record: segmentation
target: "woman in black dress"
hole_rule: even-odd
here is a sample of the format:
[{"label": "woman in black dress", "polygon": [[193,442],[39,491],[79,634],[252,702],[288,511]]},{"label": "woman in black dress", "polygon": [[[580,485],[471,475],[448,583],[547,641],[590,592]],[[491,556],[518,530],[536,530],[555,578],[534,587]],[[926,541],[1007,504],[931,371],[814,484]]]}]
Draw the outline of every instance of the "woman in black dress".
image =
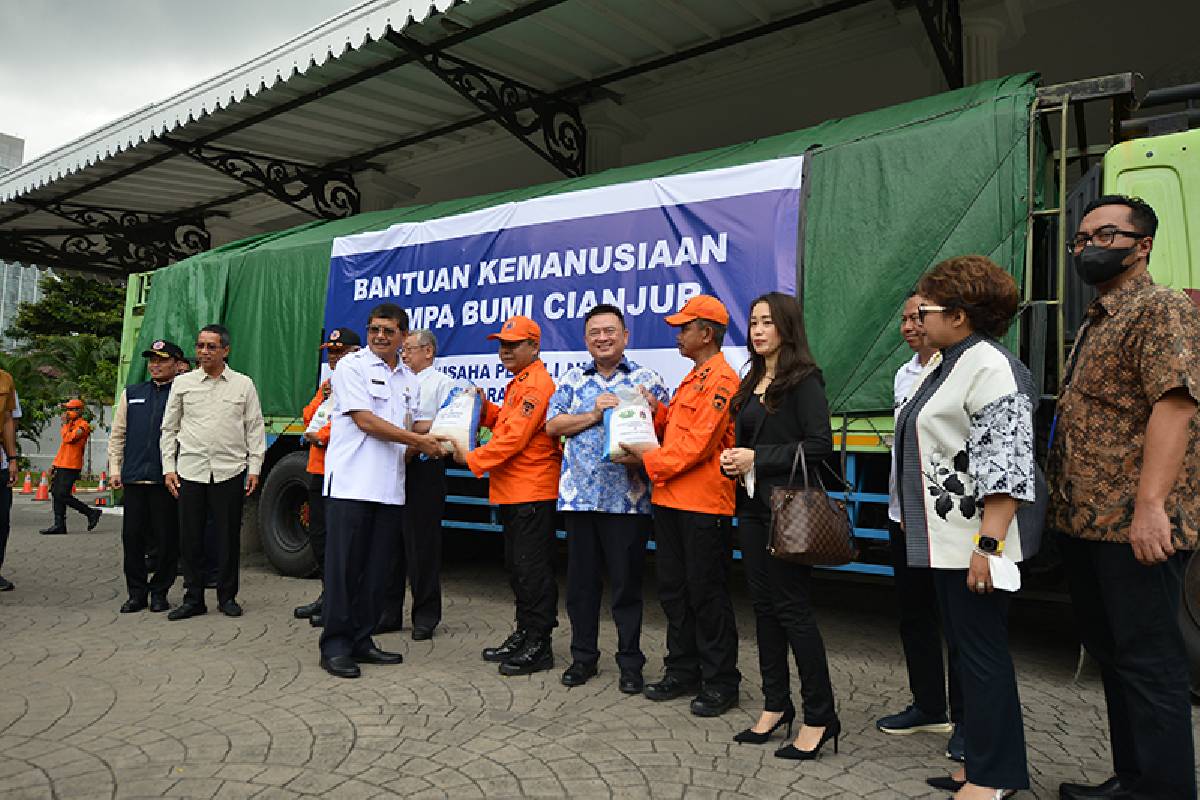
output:
[{"label": "woman in black dress", "polygon": [[750,368],[732,402],[737,444],[721,456],[723,473],[739,481],[737,500],[738,534],[756,621],[756,635],[765,701],[758,723],[734,737],[737,742],[763,744],[778,727],[787,726],[789,738],[795,714],[789,683],[788,649],[792,651],[800,675],[803,723],[794,741],[775,751],[776,757],[795,760],[815,759],[826,741],[833,739],[835,753],[841,728],[836,712],[826,655],[810,599],[811,567],[783,561],[767,554],[770,518],[768,503],[772,487],[787,483],[797,448],[802,442],[810,476],[815,475],[832,451],[830,423],[822,376],[810,352],[803,324],[802,309],[796,297],[772,292],[755,300],[750,311],[749,329]]}]

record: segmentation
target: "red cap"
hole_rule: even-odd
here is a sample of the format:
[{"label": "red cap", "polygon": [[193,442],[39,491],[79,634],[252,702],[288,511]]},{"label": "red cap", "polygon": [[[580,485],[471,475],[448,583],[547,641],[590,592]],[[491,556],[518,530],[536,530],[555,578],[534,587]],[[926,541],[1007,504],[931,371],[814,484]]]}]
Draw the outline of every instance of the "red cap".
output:
[{"label": "red cap", "polygon": [[697,319],[704,319],[722,325],[728,325],[729,315],[727,310],[723,303],[716,298],[708,295],[697,295],[688,300],[681,310],[677,313],[666,317],[665,321],[672,326],[680,326]]},{"label": "red cap", "polygon": [[82,401],[78,399],[72,399],[64,404],[65,408],[76,410],[80,410],[84,409],[84,405]]},{"label": "red cap", "polygon": [[506,321],[499,332],[488,335],[487,339],[496,339],[507,342],[518,342],[528,340],[540,343],[540,328],[535,321],[527,317],[518,315],[510,318]]}]

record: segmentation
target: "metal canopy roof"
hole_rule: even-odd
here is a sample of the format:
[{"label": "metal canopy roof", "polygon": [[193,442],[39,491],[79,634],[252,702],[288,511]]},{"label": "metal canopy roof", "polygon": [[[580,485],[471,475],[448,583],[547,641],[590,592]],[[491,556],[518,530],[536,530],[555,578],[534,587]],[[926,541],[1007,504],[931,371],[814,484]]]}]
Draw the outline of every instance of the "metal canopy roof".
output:
[{"label": "metal canopy roof", "polygon": [[[419,22],[408,0],[370,0],[250,62],[166,100],[133,113],[0,177],[0,259],[113,274],[154,269],[212,246],[207,221],[234,213],[248,197],[285,205],[314,218],[340,218],[361,210],[360,182],[370,173],[384,170],[407,151],[431,146],[448,137],[460,141],[505,129],[566,176],[585,172],[587,133],[580,108],[603,97],[617,98],[669,79],[672,70],[687,70],[689,62],[855,7],[889,0],[437,0]],[[957,0],[891,0],[892,6],[917,5],[950,85],[961,84],[961,33]]]}]

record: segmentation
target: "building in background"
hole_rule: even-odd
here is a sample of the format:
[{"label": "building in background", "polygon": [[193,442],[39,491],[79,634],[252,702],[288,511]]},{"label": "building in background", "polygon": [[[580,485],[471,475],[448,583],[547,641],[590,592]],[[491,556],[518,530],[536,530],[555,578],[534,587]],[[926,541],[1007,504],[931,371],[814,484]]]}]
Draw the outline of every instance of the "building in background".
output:
[{"label": "building in background", "polygon": [[[42,297],[39,282],[44,272],[36,267],[0,261],[0,350],[9,351],[19,346],[19,342],[7,336],[6,332],[16,316],[19,304],[23,302],[36,302]],[[0,133],[0,174],[23,164],[24,139]]]}]

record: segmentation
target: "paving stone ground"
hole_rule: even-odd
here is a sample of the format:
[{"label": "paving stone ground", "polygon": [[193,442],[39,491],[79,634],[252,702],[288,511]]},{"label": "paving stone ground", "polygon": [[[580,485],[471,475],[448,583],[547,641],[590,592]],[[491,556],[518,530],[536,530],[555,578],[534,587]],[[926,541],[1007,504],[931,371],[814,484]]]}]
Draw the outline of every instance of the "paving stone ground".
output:
[{"label": "paving stone ground", "polygon": [[[49,508],[18,496],[5,573],[18,590],[0,595],[0,790],[1,798],[341,798],[410,797],[734,798],[937,797],[923,778],[950,770],[941,734],[888,737],[874,731],[873,720],[906,704],[908,692],[888,587],[822,579],[816,591],[844,732],[839,754],[801,765],[772,758],[778,739],[765,747],[733,744],[732,734],[752,723],[761,706],[752,620],[739,569],[734,572],[744,680],[739,708],[716,720],[692,717],[685,700],[659,704],[617,692],[613,626],[603,624],[601,673],[584,687],[567,690],[557,680],[569,657],[566,613],[561,611],[554,672],[504,679],[478,653],[507,635],[513,614],[509,589],[487,534],[448,540],[444,623],[431,642],[411,642],[407,631],[379,637],[380,645],[406,655],[399,667],[366,667],[362,680],[336,680],[319,669],[315,630],[291,617],[291,608],[314,597],[316,582],[279,577],[258,557],[245,559],[240,597],[247,614],[237,620],[214,614],[170,624],[162,614],[117,614],[125,593],[120,572],[120,517],[107,515],[94,532],[44,538],[34,532],[48,522]],[[1101,693],[1094,671],[1073,682],[1077,652],[1066,606],[1028,602],[1017,607],[1013,633],[1035,797],[1051,798],[1060,780],[1103,779],[1110,774]],[[665,627],[649,576],[643,641],[650,679],[661,669]]]}]

